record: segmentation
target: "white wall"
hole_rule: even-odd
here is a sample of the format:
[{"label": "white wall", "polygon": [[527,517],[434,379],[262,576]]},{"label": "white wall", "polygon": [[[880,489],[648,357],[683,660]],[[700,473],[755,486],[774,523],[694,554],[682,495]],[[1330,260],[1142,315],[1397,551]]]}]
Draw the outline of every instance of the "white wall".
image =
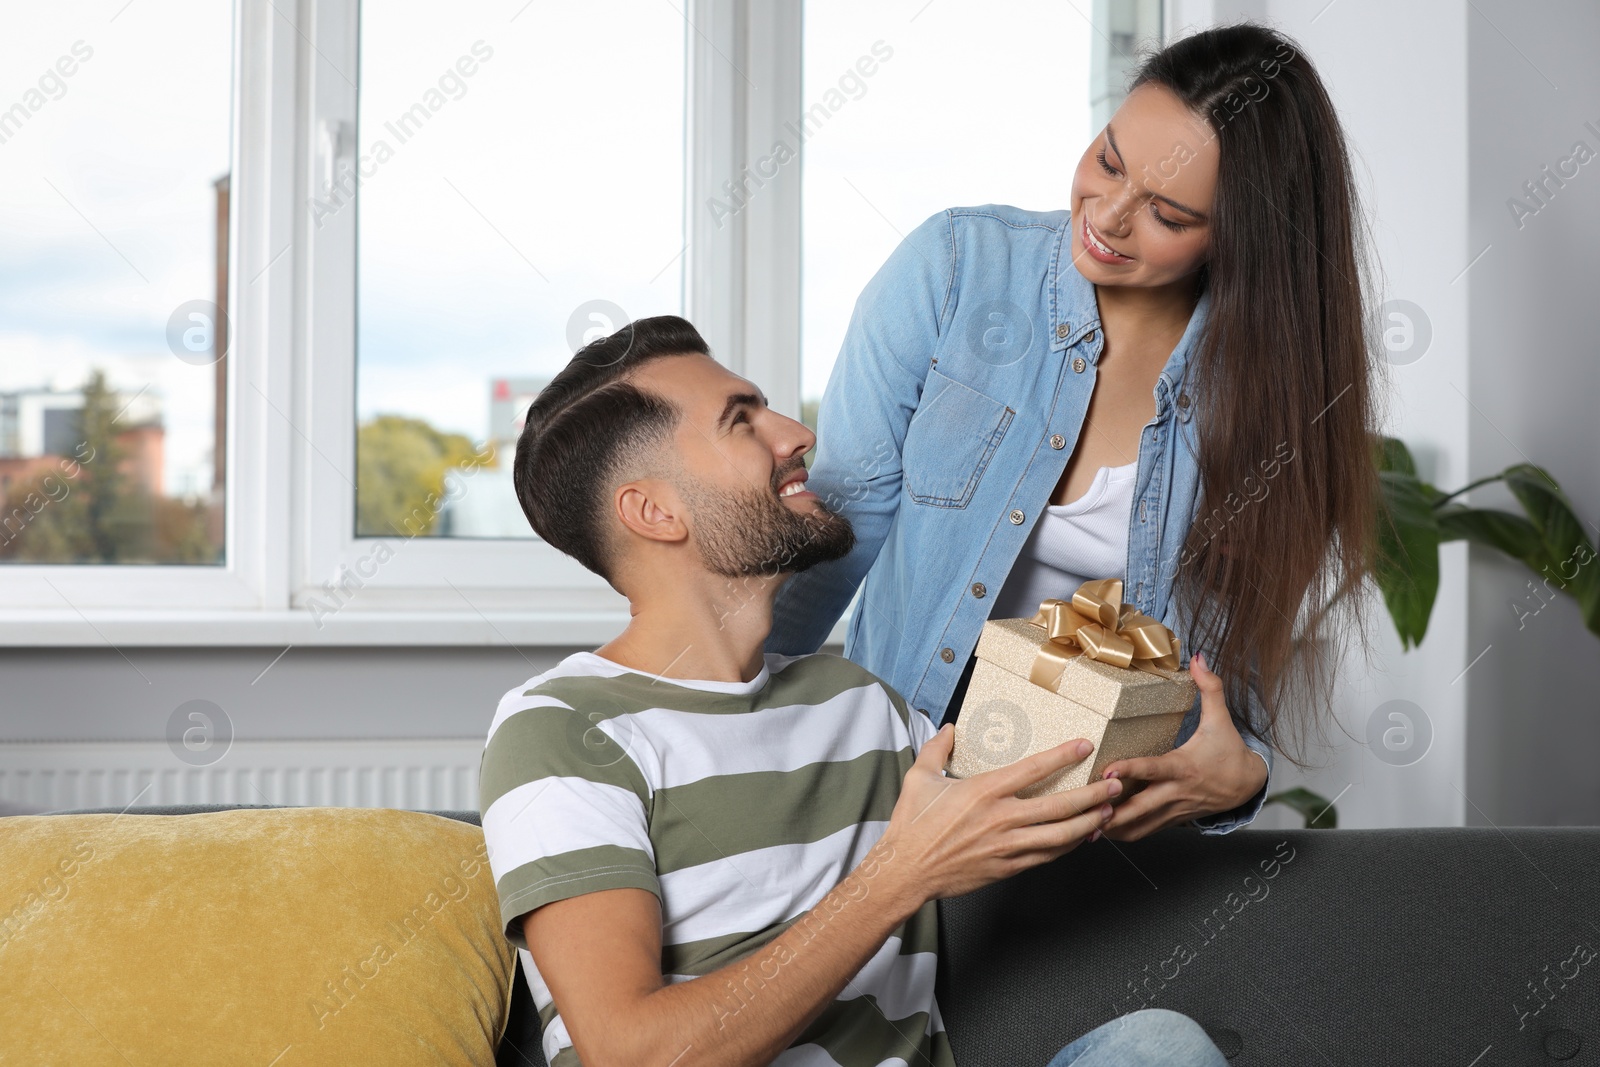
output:
[{"label": "white wall", "polygon": [[[1363,165],[1389,297],[1416,302],[1432,324],[1432,343],[1422,358],[1394,369],[1390,432],[1412,444],[1425,478],[1448,490],[1522,460],[1540,463],[1563,485],[1594,537],[1600,498],[1600,428],[1593,410],[1600,393],[1600,365],[1594,357],[1595,281],[1600,275],[1600,162],[1585,167],[1518,229],[1505,201],[1583,140],[1600,153],[1600,134],[1583,127],[1590,120],[1600,129],[1600,11],[1580,0],[1530,6],[1503,0],[1395,4],[1364,0],[1263,0],[1243,5],[1217,0],[1216,18],[1261,18],[1299,39],[1322,72]],[[1592,768],[1600,740],[1600,647],[1564,596],[1520,624],[1513,600],[1537,606],[1525,587],[1530,572],[1488,552],[1454,544],[1442,552],[1442,585],[1427,638],[1417,651],[1401,654],[1386,616],[1376,618],[1381,643],[1374,671],[1352,663],[1340,715],[1352,738],[1330,748],[1322,767],[1281,777],[1335,797],[1343,826],[1600,823],[1600,777]],[[1421,759],[1400,767],[1367,745],[1368,726],[1381,704],[1397,698],[1417,703],[1432,728],[1432,745]],[[1472,504],[1520,510],[1507,492],[1494,487],[1473,493]],[[1176,0],[1172,12],[1202,22],[1196,0]],[[1278,813],[1269,823],[1292,826],[1294,818]]]},{"label": "white wall", "polygon": [[[1453,487],[1468,480],[1468,404],[1450,385],[1469,391],[1468,329],[1469,279],[1456,277],[1470,258],[1464,224],[1467,208],[1467,31],[1465,3],[1384,3],[1377,0],[1259,0],[1250,4],[1217,0],[1212,15],[1220,23],[1246,17],[1267,23],[1295,38],[1320,72],[1344,123],[1386,281],[1385,297],[1406,299],[1422,307],[1432,326],[1432,341],[1423,358],[1393,369],[1387,432],[1408,441],[1426,478]],[[1466,665],[1467,553],[1457,544],[1443,552],[1441,589],[1426,639],[1419,649],[1403,654],[1385,613],[1374,618],[1372,661],[1348,663],[1336,701],[1340,723],[1329,731],[1330,744],[1303,773],[1281,760],[1273,789],[1302,784],[1337,802],[1340,826],[1458,825],[1464,820],[1466,681],[1452,683]],[[1394,699],[1412,702],[1413,747],[1377,757],[1366,741],[1374,721],[1380,735],[1403,724],[1388,717]],[[1170,10],[1177,29],[1205,24],[1204,3],[1177,0]],[[1297,826],[1297,817],[1280,810],[1257,821],[1259,826]],[[1416,759],[1423,729],[1433,736],[1424,753]]]},{"label": "white wall", "polygon": [[[1559,187],[1551,180],[1541,206],[1521,189],[1584,142],[1590,153],[1600,153],[1600,11],[1591,0],[1551,0],[1535,5],[1509,0],[1477,0],[1468,22],[1469,89],[1469,226],[1471,250],[1490,249],[1471,273],[1471,395],[1476,406],[1469,421],[1470,452],[1475,476],[1528,460],[1545,467],[1573,502],[1593,544],[1600,515],[1600,345],[1596,339],[1600,318],[1600,154]],[[1468,651],[1488,649],[1468,685],[1470,824],[1600,824],[1600,639],[1583,628],[1574,600],[1561,594],[1546,607],[1527,590],[1530,571],[1474,549],[1471,572]],[[1510,495],[1497,487],[1474,495],[1474,504],[1518,509]],[[1518,224],[1507,204],[1513,196],[1539,209]]]}]

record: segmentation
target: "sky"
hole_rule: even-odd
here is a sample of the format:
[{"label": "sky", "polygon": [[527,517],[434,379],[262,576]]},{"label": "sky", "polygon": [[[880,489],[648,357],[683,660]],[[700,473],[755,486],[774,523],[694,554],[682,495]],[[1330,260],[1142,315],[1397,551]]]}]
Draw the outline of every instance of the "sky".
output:
[{"label": "sky", "polygon": [[[0,110],[43,101],[0,147],[0,391],[47,386],[78,388],[96,366],[122,391],[160,398],[166,422],[166,480],[169,491],[209,486],[213,370],[177,360],[166,343],[167,320],[181,303],[214,296],[214,181],[229,171],[232,18],[229,5],[211,0],[161,0],[157,3],[94,2],[12,5],[0,43]],[[74,73],[62,78],[56,65],[64,56]]]},{"label": "sky", "polygon": [[[357,153],[369,157],[356,207],[358,227],[358,414],[407,413],[479,440],[486,435],[490,379],[551,374],[569,358],[568,321],[582,304],[605,299],[632,317],[683,311],[685,19],[667,0],[587,0],[582,5],[520,0],[371,0],[362,10]],[[93,364],[129,392],[148,386],[166,409],[168,486],[204,478],[210,447],[210,370],[181,362],[166,348],[166,321],[177,305],[212,293],[212,182],[229,168],[232,17],[221,0],[99,1],[18,9],[0,40],[0,109],[11,106],[78,41],[94,52],[0,151],[0,389],[80,384]],[[810,0],[805,4],[803,101],[816,104],[868,55],[877,70],[845,86],[845,104],[803,145],[803,393],[820,396],[857,294],[905,233],[943,207],[997,202],[1038,209],[1066,207],[1072,171],[1088,140],[1089,0]],[[402,136],[388,126],[418,103],[435,105],[426,122]]]},{"label": "sky", "polygon": [[[360,407],[364,417],[384,410],[428,415],[436,425],[481,437],[485,432],[489,376],[551,374],[567,360],[566,320],[586,300],[608,299],[632,316],[682,312],[684,21],[671,3],[611,0],[581,5],[533,5],[507,25],[501,3],[459,3],[425,21],[406,4],[370,5],[363,17],[361,147],[375,159],[379,139],[395,151],[361,188]],[[998,202],[1044,210],[1066,207],[1072,172],[1089,138],[1089,0],[809,0],[804,9],[802,98],[808,108],[856,70],[839,109],[803,144],[803,394],[820,397],[858,292],[907,231],[945,206]],[[478,40],[494,51],[416,134],[402,144],[387,128]],[[861,77],[856,65],[865,55],[877,61],[873,75]],[[603,42],[602,49],[572,49],[571,40]]]},{"label": "sky", "polygon": [[[366,4],[362,20],[358,145],[373,161],[359,191],[358,408],[364,418],[382,411],[426,416],[438,427],[485,437],[491,377],[552,375],[571,357],[566,328],[574,312],[588,301],[609,300],[632,318],[682,311],[685,20],[666,0],[586,0],[581,4],[492,0],[455,0],[447,6],[428,0]],[[419,128],[388,130],[418,102],[438,107]],[[394,153],[379,165],[379,141]]]},{"label": "sky", "polygon": [[809,108],[880,40],[893,53],[865,83],[859,99],[852,98],[805,142],[803,158],[802,394],[820,398],[840,346],[856,296],[903,237],[929,216],[948,207],[1001,203],[1038,211],[1067,208],[1073,172],[1089,140],[1090,0],[809,0],[805,7],[803,98]]}]

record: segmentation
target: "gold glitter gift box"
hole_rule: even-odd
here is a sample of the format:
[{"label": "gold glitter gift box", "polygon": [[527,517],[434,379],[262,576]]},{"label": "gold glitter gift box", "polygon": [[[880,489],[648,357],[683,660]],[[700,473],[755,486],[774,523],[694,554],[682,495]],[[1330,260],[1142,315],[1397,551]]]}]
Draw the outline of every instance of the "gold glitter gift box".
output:
[{"label": "gold glitter gift box", "polygon": [[[1177,662],[1177,641],[1166,628],[1120,603],[1121,582],[1086,583],[1073,602],[1047,601],[1036,618],[991,620],[985,624],[976,650],[977,661],[957,719],[953,752],[945,773],[964,779],[1011,763],[1080,736],[1096,746],[1088,760],[1060,770],[1018,793],[1024,798],[1067,790],[1097,779],[1107,765],[1121,759],[1160,755],[1170,751],[1183,719],[1193,704],[1198,689],[1187,671],[1160,665],[1151,659],[1119,666],[1114,648],[1108,663],[1096,658],[1108,637],[1113,642],[1132,631],[1116,625],[1118,620],[1165,632],[1171,648],[1155,659],[1168,664]],[[1096,607],[1095,597],[1085,602],[1082,591],[1100,587],[1099,615],[1114,624],[1100,629],[1083,609]],[[1062,640],[1061,630],[1097,627],[1076,641],[1070,633]],[[1072,617],[1070,623],[1053,625],[1052,614]],[[1053,689],[1030,678],[1054,679]],[[1153,639],[1159,648],[1163,639],[1158,632]],[[1117,800],[1137,792],[1129,788]]]}]

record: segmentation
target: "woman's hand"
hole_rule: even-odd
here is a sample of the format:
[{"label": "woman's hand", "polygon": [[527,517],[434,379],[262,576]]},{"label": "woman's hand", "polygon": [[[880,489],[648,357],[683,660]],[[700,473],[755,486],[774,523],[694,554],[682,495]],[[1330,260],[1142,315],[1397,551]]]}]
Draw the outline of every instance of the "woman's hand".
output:
[{"label": "woman's hand", "polygon": [[1104,836],[1119,841],[1133,841],[1175,824],[1238,807],[1260,790],[1269,776],[1264,760],[1245,744],[1225,704],[1221,679],[1209,670],[1203,656],[1197,654],[1191,659],[1190,672],[1202,693],[1198,728],[1184,744],[1165,755],[1116,761],[1106,767],[1103,777],[1144,781],[1150,784],[1116,808],[1111,820],[1103,829]]}]

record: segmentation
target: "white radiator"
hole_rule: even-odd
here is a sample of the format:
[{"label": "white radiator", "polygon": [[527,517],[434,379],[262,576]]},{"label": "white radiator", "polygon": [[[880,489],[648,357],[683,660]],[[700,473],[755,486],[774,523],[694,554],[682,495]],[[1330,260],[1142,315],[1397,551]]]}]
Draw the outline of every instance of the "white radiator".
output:
[{"label": "white radiator", "polygon": [[400,808],[418,810],[476,810],[478,767],[484,744],[481,738],[399,740],[235,741],[222,757],[208,766],[190,766],[176,758],[165,742],[0,743],[0,811],[7,812],[183,804],[266,804]]}]

